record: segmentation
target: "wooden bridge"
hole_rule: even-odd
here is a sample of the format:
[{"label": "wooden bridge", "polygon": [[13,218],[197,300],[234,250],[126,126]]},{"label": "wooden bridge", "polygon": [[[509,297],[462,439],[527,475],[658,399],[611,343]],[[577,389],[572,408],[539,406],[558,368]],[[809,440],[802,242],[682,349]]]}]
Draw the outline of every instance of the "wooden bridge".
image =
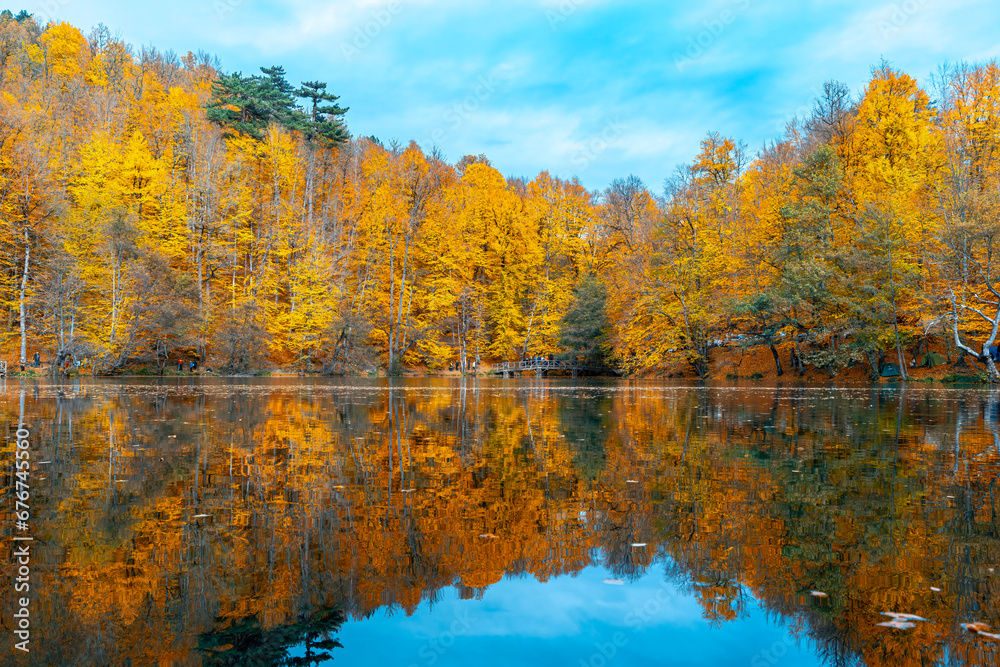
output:
[{"label": "wooden bridge", "polygon": [[506,379],[510,378],[516,373],[525,373],[534,371],[537,377],[545,377],[549,371],[568,371],[574,379],[582,373],[600,375],[618,375],[614,370],[606,366],[596,366],[577,362],[561,360],[552,360],[541,358],[539,359],[530,359],[518,362],[501,362],[492,366],[492,372],[502,376]]}]

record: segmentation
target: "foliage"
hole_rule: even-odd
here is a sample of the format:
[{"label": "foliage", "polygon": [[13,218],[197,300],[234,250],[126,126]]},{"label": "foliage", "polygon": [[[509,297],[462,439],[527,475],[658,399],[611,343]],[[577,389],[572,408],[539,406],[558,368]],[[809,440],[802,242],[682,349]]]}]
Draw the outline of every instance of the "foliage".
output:
[{"label": "foliage", "polygon": [[[204,654],[204,665],[214,667],[238,666],[257,667],[285,666],[290,667],[309,667],[333,660],[329,650],[343,647],[338,641],[328,637],[338,630],[344,621],[344,615],[337,610],[321,610],[295,623],[268,629],[262,628],[257,617],[241,619],[221,629],[200,635],[198,650]],[[307,654],[301,657],[289,656],[288,650],[303,645]]]},{"label": "foliage", "polygon": [[[986,351],[1000,338],[1000,292],[996,261],[1000,224],[1000,68],[994,63],[941,70],[933,97],[905,73],[881,62],[856,101],[842,84],[827,83],[811,115],[753,156],[739,141],[709,132],[691,164],[680,167],[659,196],[634,175],[616,180],[600,193],[544,172],[533,179],[505,178],[485,156],[465,156],[454,165],[420,147],[349,136],[339,100],[322,81],[288,82],[282,66],[263,67],[258,74],[223,73],[208,56],[137,52],[100,27],[87,37],[66,22],[40,26],[30,15],[0,14],[0,299],[7,346],[20,345],[21,360],[40,350],[57,366],[74,357],[92,355],[98,373],[145,361],[161,366],[174,350],[187,349],[232,370],[274,365],[344,374],[422,365],[432,369],[563,353],[614,359],[626,372],[709,374],[714,348],[738,336],[771,346],[779,374],[813,363],[835,373],[860,363],[875,377],[886,355],[906,370],[916,342],[935,334],[984,365],[995,382],[1000,376]],[[788,369],[776,353],[782,339],[795,343]],[[606,292],[599,308],[595,287],[586,276],[598,276]]]},{"label": "foliage", "polygon": [[560,344],[573,358],[581,358],[592,364],[603,364],[607,354],[609,323],[606,312],[607,289],[601,280],[592,274],[586,274],[579,282],[573,291],[573,299],[560,324]]}]

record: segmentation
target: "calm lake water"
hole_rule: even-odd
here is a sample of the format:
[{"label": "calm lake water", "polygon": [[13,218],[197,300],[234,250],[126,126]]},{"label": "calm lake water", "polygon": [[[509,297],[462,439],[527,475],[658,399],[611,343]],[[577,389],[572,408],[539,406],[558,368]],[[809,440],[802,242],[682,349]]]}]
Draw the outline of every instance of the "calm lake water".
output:
[{"label": "calm lake water", "polygon": [[[999,640],[962,629],[970,621],[1000,627],[1000,524],[1000,393],[986,389],[930,387],[782,387],[542,380],[169,380],[61,383],[8,381],[0,390],[5,435],[1,533],[10,546],[0,597],[4,659],[10,664],[67,665],[591,665],[998,665]],[[29,654],[14,649],[20,600],[14,549],[30,545]],[[20,423],[29,431],[28,526],[16,526],[15,434]],[[894,629],[884,612],[913,614],[925,619]]]}]

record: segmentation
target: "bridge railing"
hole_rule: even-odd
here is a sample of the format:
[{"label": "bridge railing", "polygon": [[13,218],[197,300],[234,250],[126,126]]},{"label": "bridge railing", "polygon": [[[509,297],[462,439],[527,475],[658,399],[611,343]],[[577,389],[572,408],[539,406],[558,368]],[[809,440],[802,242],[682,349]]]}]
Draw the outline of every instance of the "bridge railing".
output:
[{"label": "bridge railing", "polygon": [[607,368],[578,363],[573,361],[540,359],[530,359],[526,360],[513,362],[501,362],[492,366],[491,370],[495,373],[501,373],[544,370],[568,370],[606,372],[611,370]]},{"label": "bridge railing", "polygon": [[559,360],[553,360],[541,359],[539,360],[527,360],[515,362],[502,362],[493,366],[494,371],[505,372],[544,369],[570,369],[581,366],[570,362]]}]

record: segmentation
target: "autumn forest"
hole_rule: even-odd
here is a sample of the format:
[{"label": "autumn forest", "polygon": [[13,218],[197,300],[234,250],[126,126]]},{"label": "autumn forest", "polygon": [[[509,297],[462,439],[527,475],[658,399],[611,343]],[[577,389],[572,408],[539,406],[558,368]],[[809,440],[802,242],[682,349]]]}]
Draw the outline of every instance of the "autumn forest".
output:
[{"label": "autumn forest", "polygon": [[[878,64],[860,94],[829,81],[809,116],[790,122],[784,134],[755,152],[736,139],[709,132],[691,163],[670,171],[662,188],[625,176],[598,193],[544,172],[531,179],[504,176],[481,154],[449,164],[437,150],[348,134],[349,106],[323,80],[291,84],[281,66],[262,67],[258,73],[225,73],[213,57],[133,48],[100,27],[86,34],[66,23],[40,25],[27,13],[0,15],[0,287],[6,358],[24,362],[39,350],[54,369],[86,358],[87,372],[112,373],[139,363],[162,371],[181,354],[213,362],[221,371],[246,372],[272,365],[330,374],[398,372],[409,367],[469,369],[472,363],[546,355],[583,356],[637,375],[673,371],[705,376],[716,347],[736,338],[773,350],[778,375],[808,366],[837,372],[858,367],[874,378],[887,360],[905,368],[932,348],[978,360],[994,382],[1000,379],[989,352],[1000,328],[1000,287],[995,244],[1000,227],[1000,70],[996,62],[942,68],[925,85],[888,63]],[[778,342],[794,345],[790,357],[776,351]]]}]

